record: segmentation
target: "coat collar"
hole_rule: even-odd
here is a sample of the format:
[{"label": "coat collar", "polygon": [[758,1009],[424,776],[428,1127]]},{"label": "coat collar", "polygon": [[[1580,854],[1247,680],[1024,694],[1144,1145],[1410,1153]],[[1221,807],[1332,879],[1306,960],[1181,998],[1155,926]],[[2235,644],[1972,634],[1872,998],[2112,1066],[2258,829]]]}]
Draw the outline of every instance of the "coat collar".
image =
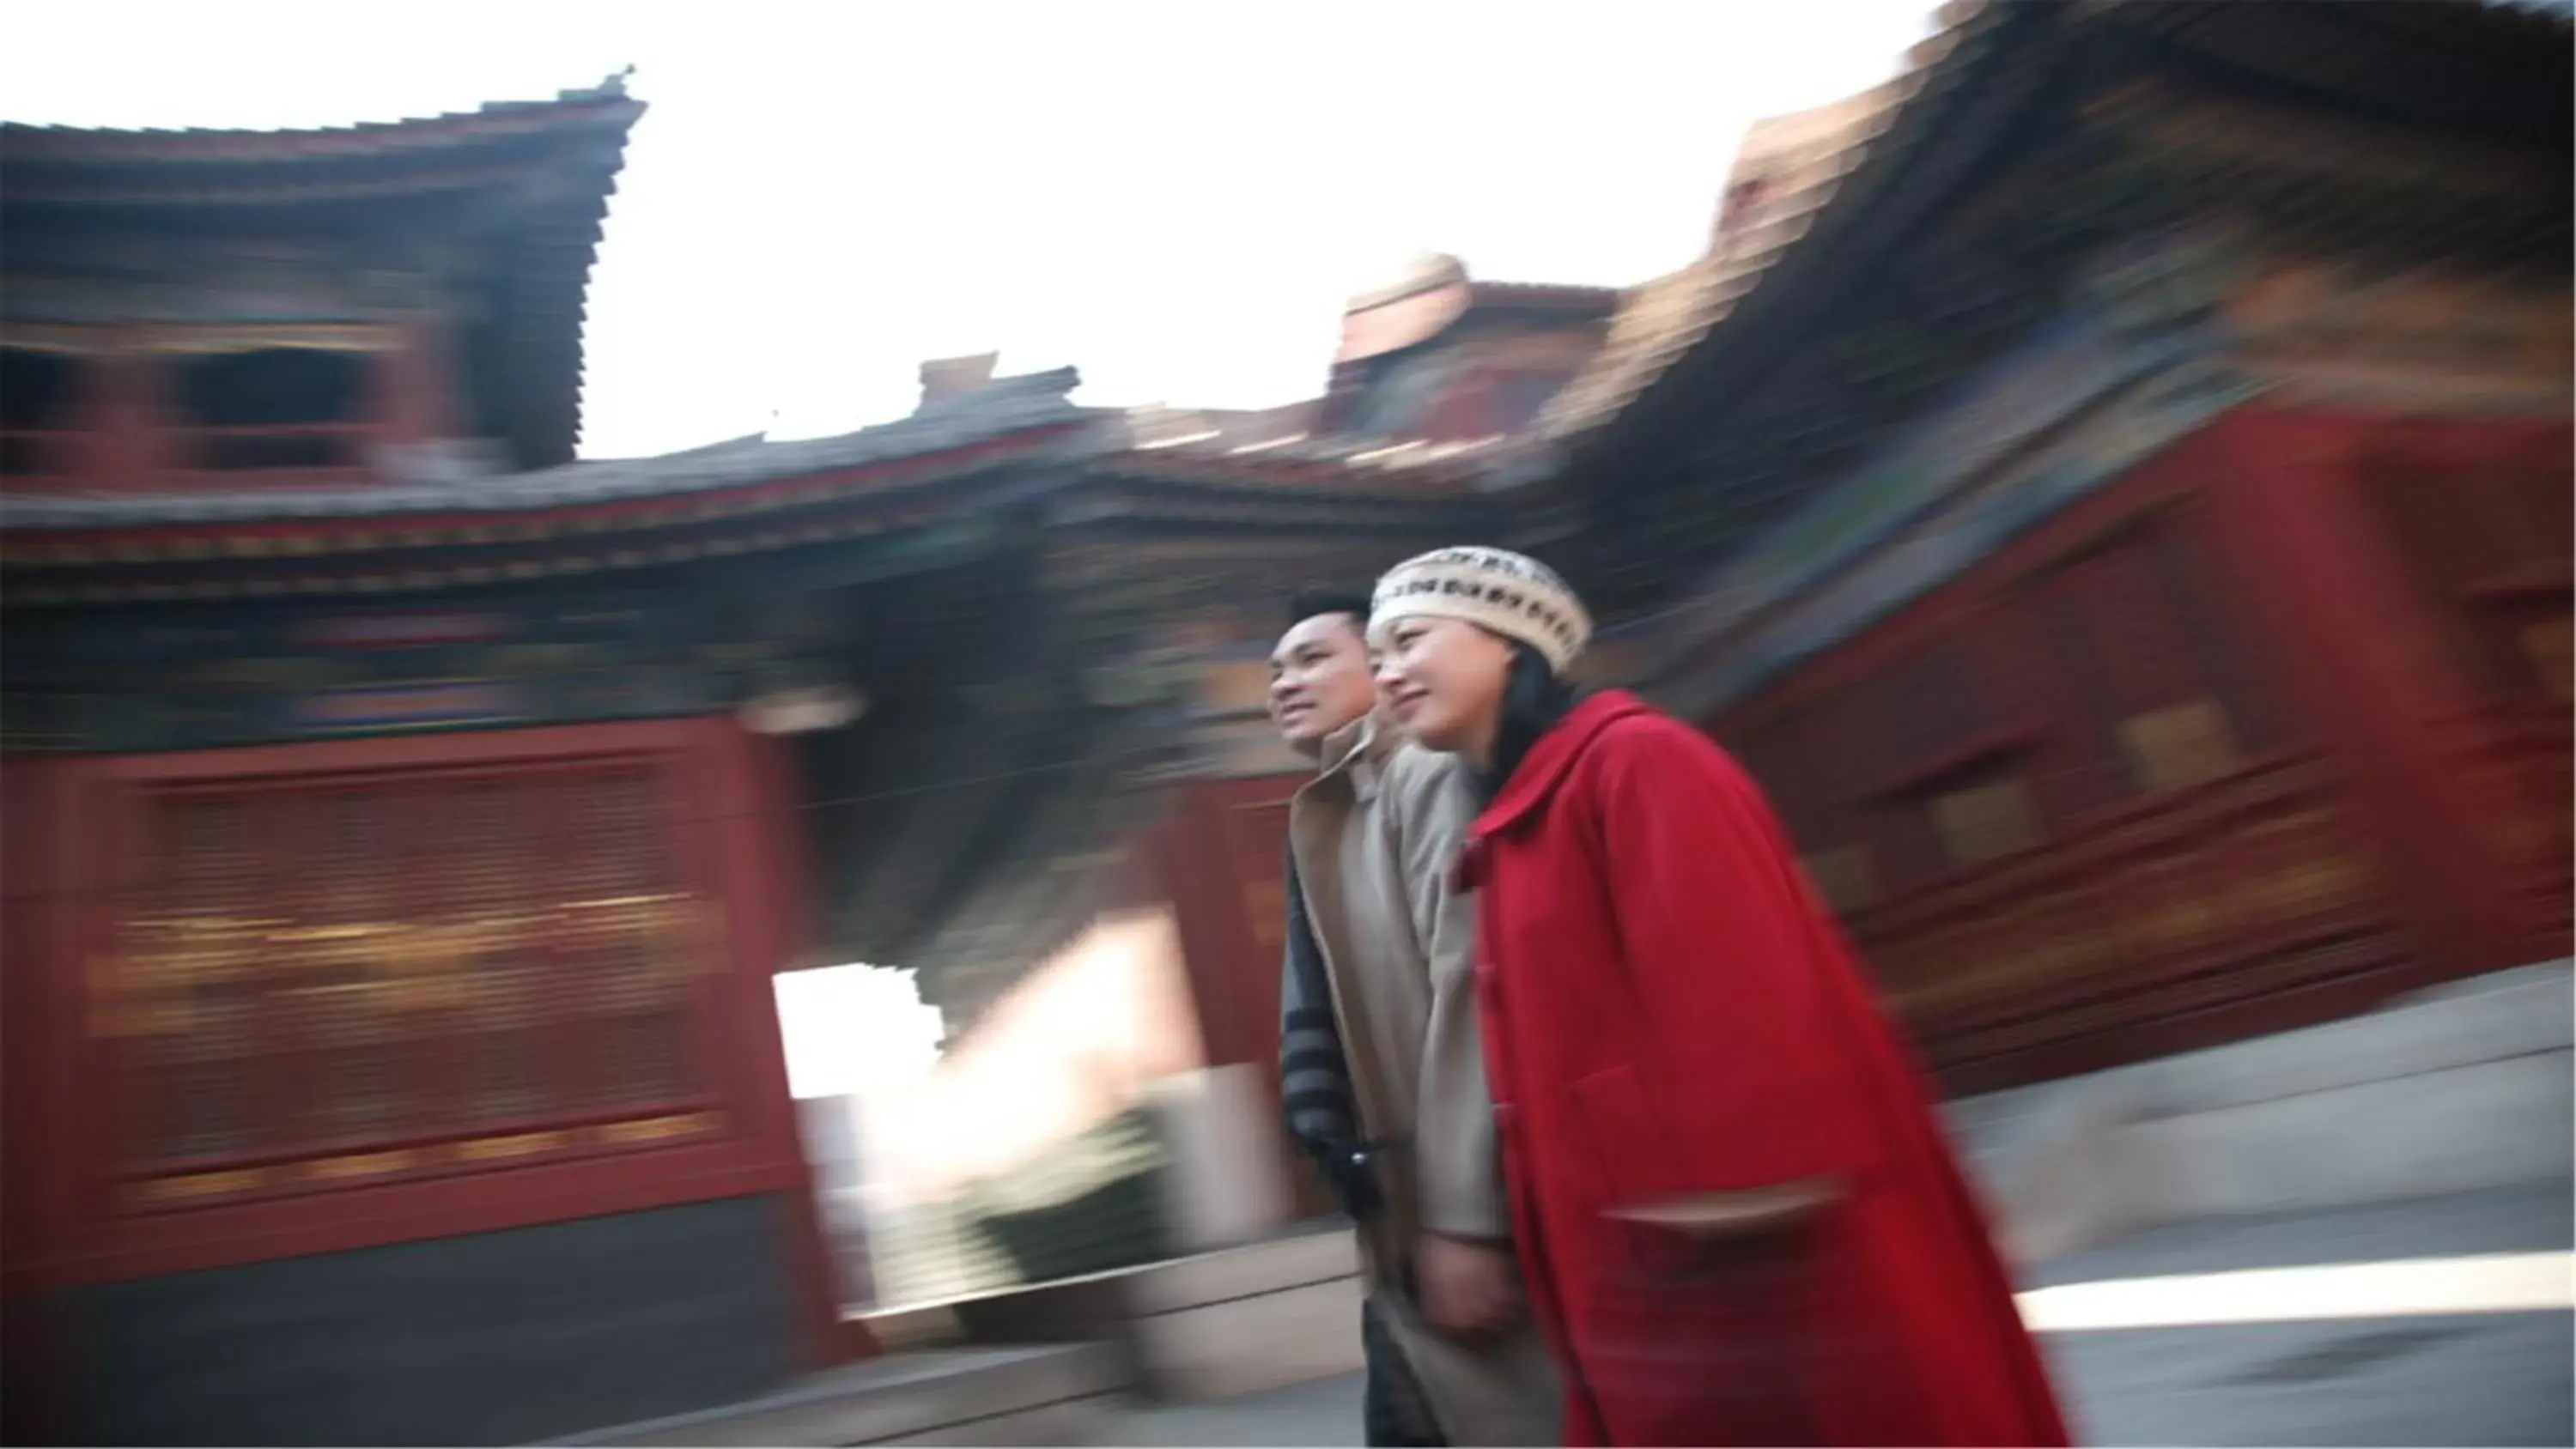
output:
[{"label": "coat collar", "polygon": [[1604,729],[1620,720],[1652,712],[1650,707],[1627,690],[1609,689],[1592,694],[1579,703],[1552,729],[1535,742],[1509,780],[1475,820],[1470,831],[1470,843],[1481,843],[1486,837],[1509,829],[1548,800],[1577,760]]},{"label": "coat collar", "polygon": [[1372,711],[1324,738],[1319,756],[1318,780],[1346,774],[1358,799],[1366,800],[1374,794],[1386,759],[1404,742],[1399,728],[1378,709]]}]

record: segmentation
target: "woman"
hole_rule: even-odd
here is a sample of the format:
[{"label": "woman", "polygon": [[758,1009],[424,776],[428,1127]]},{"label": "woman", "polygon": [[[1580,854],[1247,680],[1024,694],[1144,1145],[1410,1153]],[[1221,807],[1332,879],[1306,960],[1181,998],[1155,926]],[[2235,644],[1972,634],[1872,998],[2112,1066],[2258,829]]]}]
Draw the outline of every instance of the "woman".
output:
[{"label": "woman", "polygon": [[1567,1371],[1568,1444],[2064,1444],[2067,1433],[1976,1204],[1943,1143],[1917,1079],[1835,931],[1806,890],[1789,844],[1754,786],[1713,742],[1618,690],[1577,699],[1563,678],[1591,627],[1579,600],[1543,565],[1497,549],[1459,548],[1418,556],[1379,581],[1369,630],[1387,703],[1421,744],[1465,757],[1488,792],[1458,865],[1457,889],[1478,889],[1485,1048],[1531,1303]]}]

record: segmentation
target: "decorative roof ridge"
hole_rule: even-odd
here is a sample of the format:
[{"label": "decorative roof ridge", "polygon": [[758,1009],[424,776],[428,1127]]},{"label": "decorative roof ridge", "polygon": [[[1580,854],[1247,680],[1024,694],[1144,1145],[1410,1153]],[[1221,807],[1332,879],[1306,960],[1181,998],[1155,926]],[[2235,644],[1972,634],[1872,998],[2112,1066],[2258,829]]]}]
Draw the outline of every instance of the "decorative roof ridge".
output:
[{"label": "decorative roof ridge", "polygon": [[[552,111],[569,120],[583,112],[604,111],[629,124],[645,107],[627,93],[626,79],[634,70],[629,66],[591,86],[561,90],[552,99],[484,102],[473,109],[391,119],[305,127],[88,127],[14,121],[0,122],[0,140],[14,153],[10,160],[65,161],[157,161],[228,158],[189,156],[191,148],[216,149],[228,143],[303,144],[296,154],[309,159],[330,154],[335,142],[370,142],[404,132],[429,132],[492,119],[534,120]],[[115,155],[121,149],[139,154]]]},{"label": "decorative roof ridge", "polygon": [[[1069,365],[1038,372],[997,377],[972,390],[925,404],[904,421],[933,417],[975,414],[1004,403],[1034,399],[1062,401],[1069,410],[1073,408],[1068,396],[1082,384],[1078,368]],[[1096,411],[1089,409],[1073,409],[1084,412]]]},{"label": "decorative roof ridge", "polygon": [[23,496],[0,499],[0,530],[55,530],[439,513],[501,513],[687,494],[929,456],[1057,426],[1077,431],[1068,447],[1079,457],[1115,449],[1119,441],[1066,397],[1080,380],[1074,368],[1000,380],[988,388],[906,417],[833,437],[779,442],[760,437],[639,459],[577,461],[531,472],[311,489],[207,493]]}]

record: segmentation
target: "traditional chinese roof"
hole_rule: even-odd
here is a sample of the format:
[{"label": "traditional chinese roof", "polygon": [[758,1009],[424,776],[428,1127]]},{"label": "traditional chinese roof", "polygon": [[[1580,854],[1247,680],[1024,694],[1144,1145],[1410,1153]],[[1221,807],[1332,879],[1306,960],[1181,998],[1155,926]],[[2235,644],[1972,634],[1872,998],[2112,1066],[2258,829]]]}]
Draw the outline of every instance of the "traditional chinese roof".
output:
[{"label": "traditional chinese roof", "polygon": [[1861,210],[1870,192],[1894,182],[1905,160],[1961,97],[1960,79],[1990,48],[1996,23],[2013,7],[1989,5],[1983,0],[1954,0],[1942,9],[1935,33],[1910,51],[1898,77],[1842,104],[1756,124],[1747,148],[1758,150],[1766,139],[1764,128],[1795,135],[1784,139],[1830,152],[1830,158],[1801,169],[1796,191],[1765,197],[1758,222],[1724,235],[1708,253],[1682,269],[1634,288],[1618,311],[1603,349],[1590,367],[1549,405],[1542,418],[1542,432],[1559,440],[1600,427],[1663,375],[1675,361],[1728,316],[1841,203],[1832,221]]},{"label": "traditional chinese roof", "polygon": [[[439,478],[318,489],[0,498],[0,551],[13,601],[90,602],[151,575],[154,590],[226,587],[269,595],[390,591],[662,564],[800,546],[918,526],[994,500],[944,485],[967,475],[990,476],[1007,463],[1063,463],[1067,469],[1117,443],[1098,418],[1068,402],[1078,376],[1068,369],[1004,381],[900,420],[838,437],[788,442],[751,438],[647,459],[580,462],[527,473]],[[192,575],[184,584],[169,577],[175,567]]]},{"label": "traditional chinese roof", "polygon": [[535,471],[293,489],[193,490],[153,494],[40,494],[0,499],[0,525],[12,531],[82,531],[185,524],[374,519],[408,527],[432,518],[538,512],[573,506],[651,504],[931,456],[1036,426],[1083,421],[1089,416],[1066,399],[1079,376],[1070,368],[1000,381],[983,390],[888,423],[818,440],[773,441],[761,434],[639,459],[582,461]]},{"label": "traditional chinese roof", "polygon": [[1337,391],[1358,375],[1357,366],[1370,360],[1418,347],[1465,327],[1500,321],[1533,320],[1549,324],[1606,322],[1618,308],[1621,293],[1612,288],[1548,284],[1473,281],[1455,258],[1436,256],[1419,261],[1400,282],[1353,299],[1345,309],[1342,340],[1335,362],[1331,388]]},{"label": "traditional chinese roof", "polygon": [[79,128],[19,123],[0,124],[10,190],[6,205],[16,206],[181,206],[307,203],[401,191],[452,189],[479,164],[499,160],[509,147],[534,139],[555,142],[587,134],[617,153],[643,105],[626,95],[623,75],[543,101],[487,103],[472,111],[334,127],[268,130]]},{"label": "traditional chinese roof", "polygon": [[1775,295],[1800,290],[1838,253],[1904,244],[1907,207],[1934,192],[1934,173],[1961,171],[1994,132],[1977,121],[2043,55],[2071,63],[2091,31],[2125,30],[2138,52],[2209,78],[2296,91],[2443,135],[2528,138],[2547,126],[2565,143],[2564,115],[2531,111],[2532,79],[2567,75],[2567,16],[2520,7],[2396,0],[2366,5],[2234,6],[2183,0],[2103,0],[2087,5],[2034,6],[1951,0],[1894,79],[1844,103],[1764,123],[1748,137],[1747,152],[1782,143],[1830,152],[1822,163],[1800,168],[1794,193],[1768,196],[1757,224],[1719,240],[1700,260],[1629,294],[1595,363],[1548,407],[1542,431],[1569,444],[1601,429],[1656,390],[1680,363],[1748,344]]},{"label": "traditional chinese roof", "polygon": [[2328,254],[2357,250],[2488,268],[2562,268],[2568,233],[2568,31],[2564,21],[2471,4],[2224,6],[2149,0],[2042,6],[1955,0],[1891,82],[1768,137],[1796,153],[1763,193],[1696,264],[1631,293],[1601,354],[1542,418],[1552,467],[1528,477],[1567,519],[1554,551],[1607,618],[1657,611],[1818,490],[1847,477],[1976,370],[2074,304],[2111,248],[2176,236],[2212,219]]},{"label": "traditional chinese roof", "polygon": [[1435,255],[1418,260],[1396,284],[1354,299],[1345,309],[1341,341],[1315,418],[1325,433],[1353,428],[1368,391],[1393,368],[1477,334],[1533,332],[1544,335],[1596,334],[1618,310],[1620,294],[1613,289],[1581,286],[1472,281],[1456,258]]},{"label": "traditional chinese roof", "polygon": [[1101,459],[1103,472],[1128,478],[1166,480],[1242,490],[1292,490],[1295,497],[1359,502],[1374,497],[1409,499],[1473,491],[1489,469],[1515,446],[1513,439],[1497,438],[1445,443],[1399,442],[1339,435],[1301,434],[1261,443],[1229,444],[1222,439],[1183,438],[1169,443],[1136,445]]},{"label": "traditional chinese roof", "polygon": [[584,292],[629,131],[645,109],[615,78],[547,101],[489,104],[474,111],[391,122],[305,130],[98,130],[12,124],[0,127],[0,228],[17,238],[39,230],[188,232],[214,225],[235,233],[289,234],[308,229],[424,229],[470,241],[484,317],[468,325],[459,341],[489,431],[506,441],[523,467],[569,460],[578,437]]},{"label": "traditional chinese roof", "polygon": [[1294,403],[1263,409],[1190,408],[1155,405],[1127,408],[1123,416],[1134,447],[1147,448],[1188,444],[1233,449],[1280,444],[1305,438],[1316,429],[1321,399],[1306,399]]},{"label": "traditional chinese roof", "polygon": [[865,793],[878,781],[943,781],[941,788],[874,799],[835,855],[831,937],[843,952],[918,967],[926,995],[960,1023],[984,1008],[1028,967],[1069,942],[1117,895],[1123,862],[1114,845],[1160,806],[1143,783],[1187,745],[1189,718],[1160,684],[1133,651],[1165,628],[1278,598],[1319,578],[1363,578],[1408,552],[1453,537],[1474,536],[1490,502],[1473,487],[1482,450],[1383,449],[1348,440],[1296,438],[1250,448],[1187,432],[1160,446],[1137,446],[1121,415],[1097,413],[1079,465],[1053,469],[1037,503],[1031,553],[985,569],[994,617],[1012,621],[975,647],[958,696],[940,707],[937,728],[910,728],[852,784]]}]

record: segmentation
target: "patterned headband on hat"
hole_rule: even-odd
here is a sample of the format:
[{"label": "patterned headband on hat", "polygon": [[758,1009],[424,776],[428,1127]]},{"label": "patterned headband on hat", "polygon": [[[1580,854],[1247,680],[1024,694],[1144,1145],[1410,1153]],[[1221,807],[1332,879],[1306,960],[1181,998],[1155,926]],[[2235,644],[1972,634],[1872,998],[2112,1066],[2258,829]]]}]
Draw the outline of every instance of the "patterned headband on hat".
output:
[{"label": "patterned headband on hat", "polygon": [[1442,549],[1416,556],[1390,569],[1375,586],[1369,629],[1370,643],[1383,649],[1393,623],[1408,617],[1441,617],[1466,621],[1534,647],[1562,674],[1588,643],[1592,623],[1579,600],[1559,576],[1537,560],[1501,549],[1469,546]]}]

